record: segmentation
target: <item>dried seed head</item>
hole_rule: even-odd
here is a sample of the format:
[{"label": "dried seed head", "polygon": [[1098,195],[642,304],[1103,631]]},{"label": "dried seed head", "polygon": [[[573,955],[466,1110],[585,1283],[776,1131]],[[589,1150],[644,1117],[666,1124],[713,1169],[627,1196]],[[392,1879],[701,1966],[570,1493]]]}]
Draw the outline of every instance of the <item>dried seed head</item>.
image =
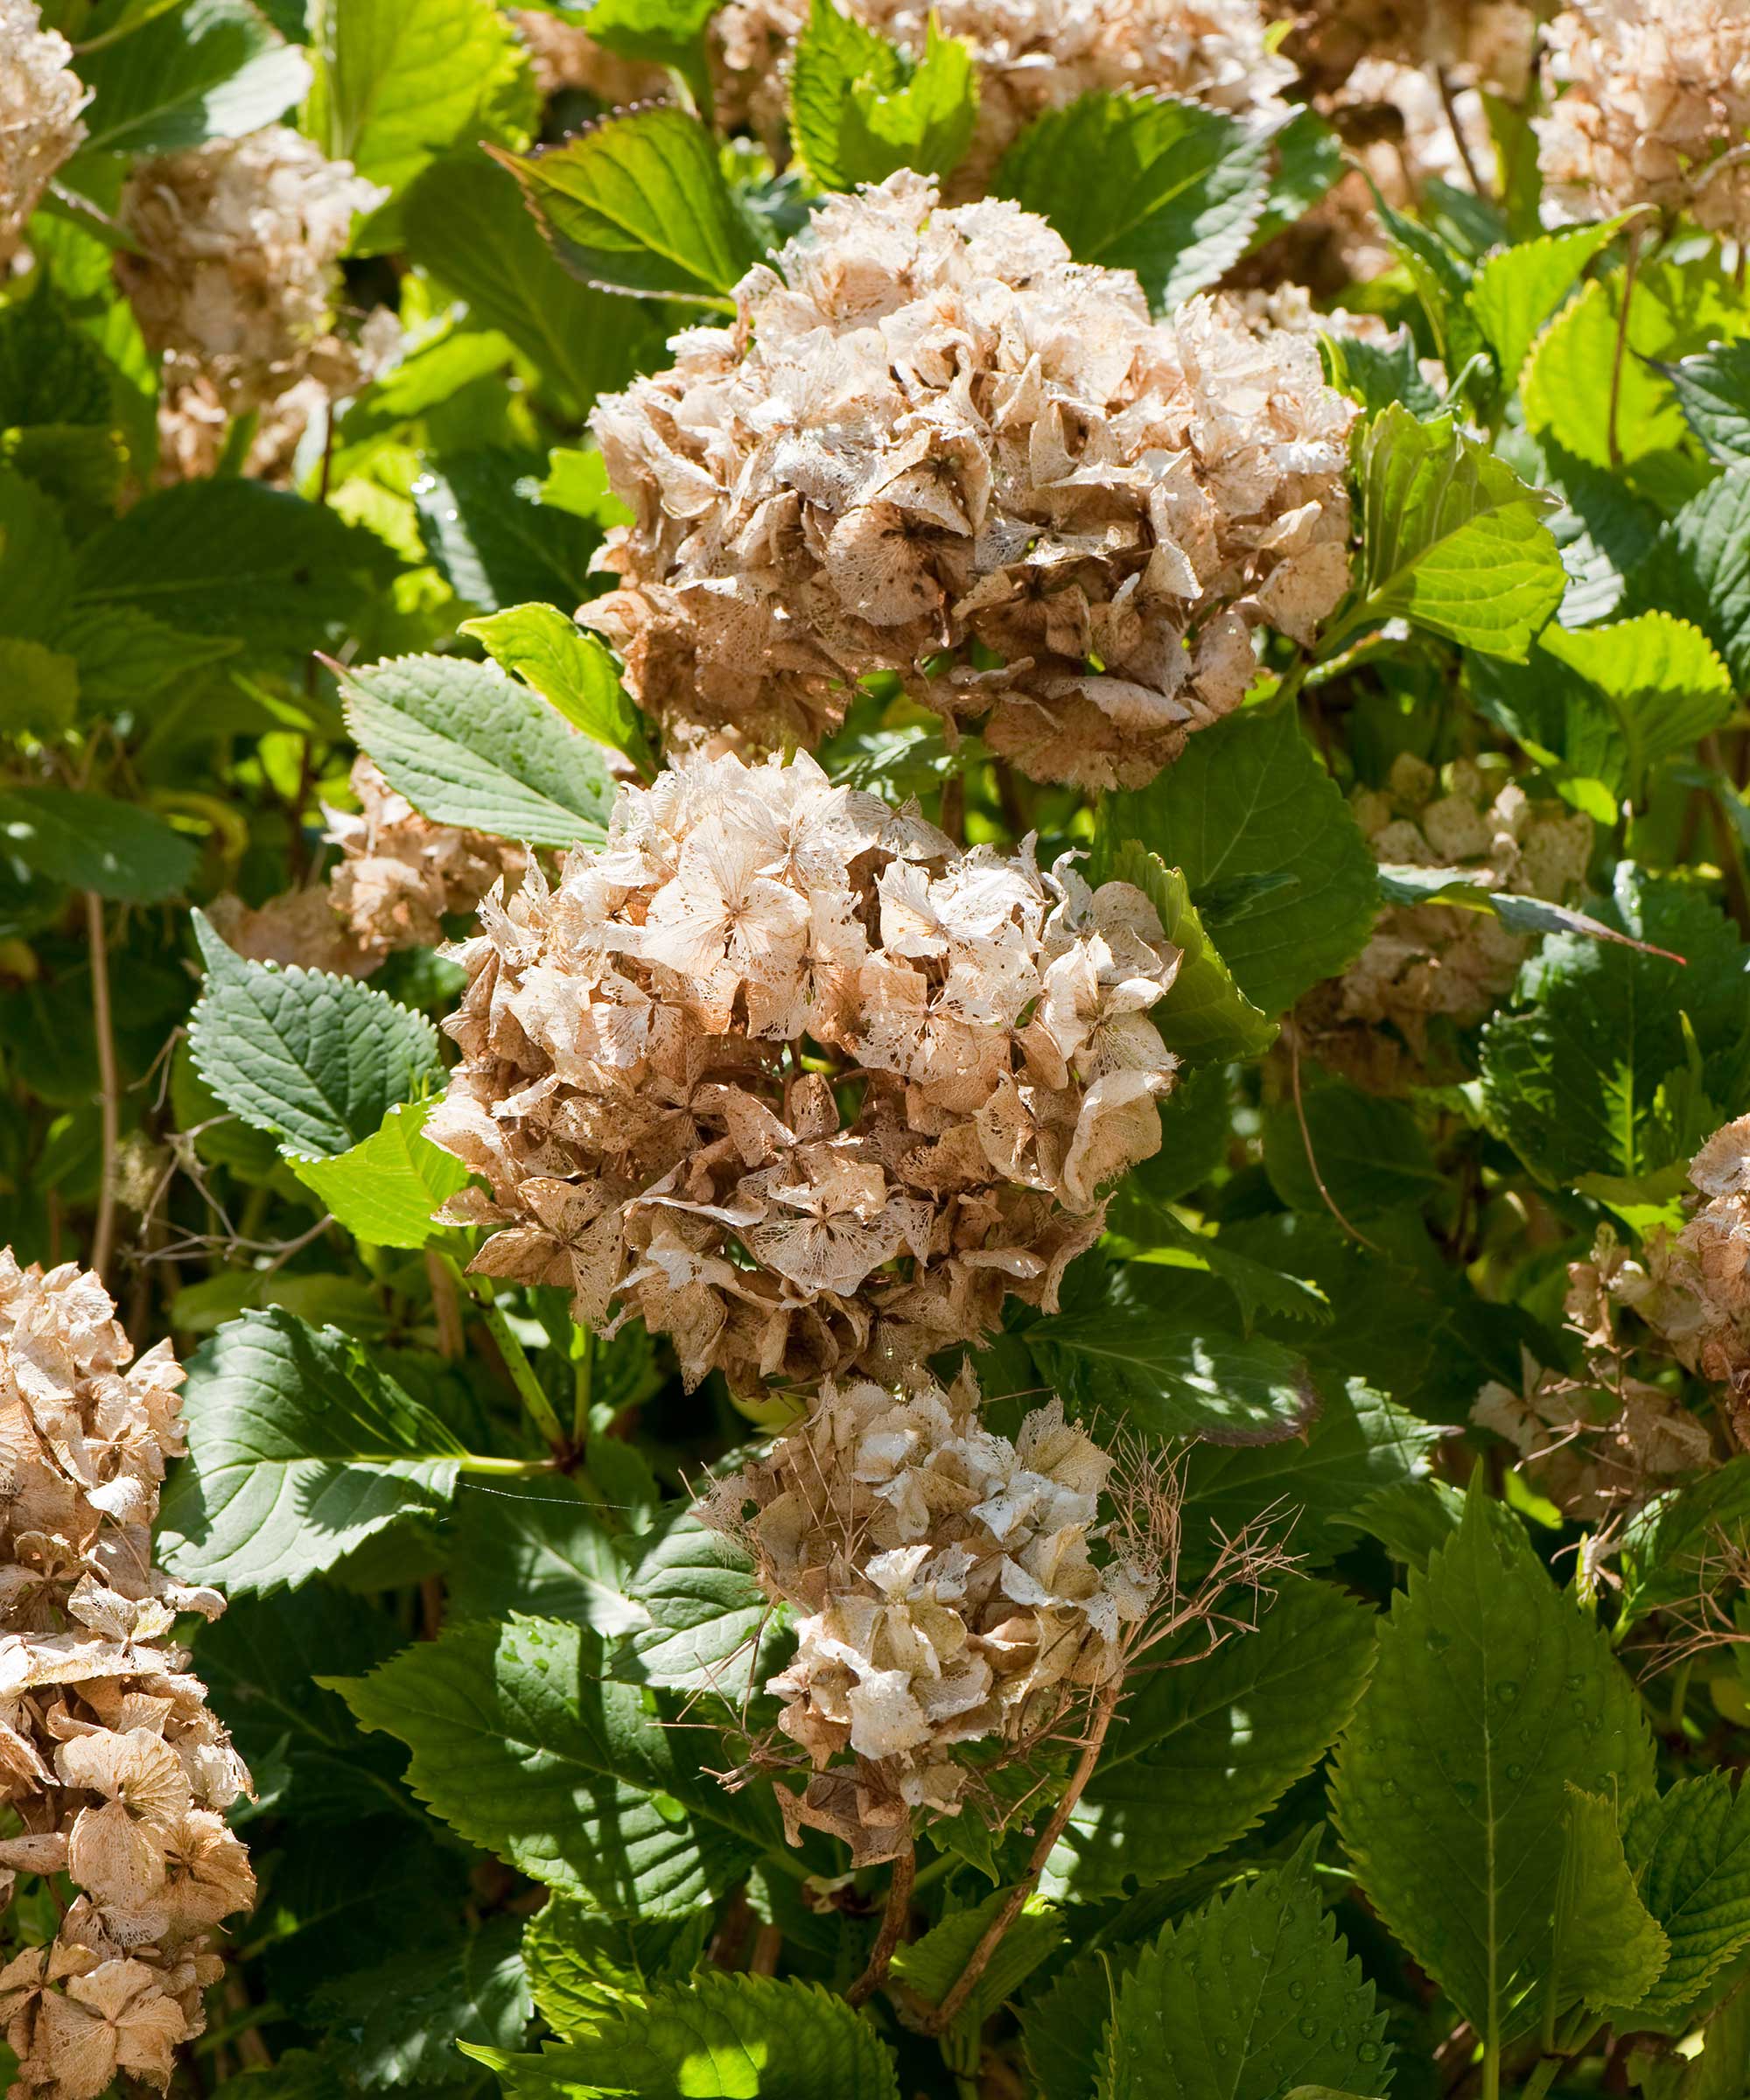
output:
[{"label": "dried seed head", "polygon": [[80,116],[90,94],[71,68],[72,49],[64,36],[42,28],[40,11],[34,0],[0,0],[0,276],[13,259],[27,222],[56,172],[78,150],[88,134]]},{"label": "dried seed head", "polygon": [[150,1564],[150,1535],[166,1460],[183,1450],[177,1391],[183,1374],[164,1342],[136,1362],[99,1278],[74,1267],[21,1269],[10,1250],[0,1252],[0,1794],[20,1830],[0,1843],[0,1875],[66,1873],[80,1891],[49,1945],[24,1949],[0,1973],[0,2023],[20,2062],[14,2096],[45,2091],[52,2100],[94,2100],[122,2070],[165,2089],[176,2047],[203,2030],[202,1992],[223,1967],[211,1950],[213,1927],[256,1900],[248,1857],[222,1813],[248,1786],[248,1774],[169,1634],[178,1613],[215,1616],[223,1604],[213,1591],[186,1588]]},{"label": "dried seed head", "polygon": [[918,699],[951,717],[985,718],[991,746],[1034,777],[1100,785],[1145,782],[1203,725],[1239,704],[1255,671],[1250,626],[1263,622],[1306,640],[1348,584],[1347,438],[1355,406],[1325,385],[1311,338],[1250,326],[1232,300],[1194,299],[1170,324],[1154,322],[1130,274],[1078,265],[1046,223],[1004,201],[942,211],[928,181],[906,172],[852,198],[830,199],[771,269],[756,268],[738,288],[738,323],[674,338],[675,366],[599,402],[592,418],[614,490],[635,513],[599,556],[621,584],[581,613],[622,650],[635,693],[679,744],[729,735],[756,747],[816,744],[838,721],[857,680],[879,668],[898,672]]},{"label": "dried seed head", "polygon": [[927,1381],[899,1394],[871,1382],[826,1383],[812,1414],[766,1457],[714,1487],[698,1514],[748,1548],[766,1594],[796,1614],[797,1653],[766,1689],[786,1702],[779,1727],[804,1754],[813,1774],[801,1795],[779,1788],[793,1842],[804,1826],[823,1829],[850,1842],[857,1866],[892,1857],[908,1838],[914,1810],[956,1813],[974,1774],[956,1754],[962,1745],[1021,1752],[1046,1737],[1074,1701],[1122,1677],[1129,1647],[1146,1622],[1161,1582],[1161,1568],[1106,1551],[1100,1501],[1114,1461],[1053,1402],[1028,1415],[1013,1442],[981,1425],[976,1385],[966,1376],[948,1392]]},{"label": "dried seed head", "polygon": [[831,784],[811,758],[752,767],[731,756],[684,760],[651,788],[621,788],[603,850],[574,850],[556,888],[533,869],[517,897],[482,906],[482,933],[455,951],[472,982],[448,1027],[464,1053],[426,1133],[488,1180],[492,1200],[465,1191],[452,1214],[496,1228],[476,1268],[573,1289],[578,1316],[593,1327],[632,1313],[673,1338],[690,1384],[719,1366],[738,1389],[775,1380],[808,1386],[844,1365],[903,1365],[996,1327],[1005,1294],[1050,1306],[1063,1267],[1100,1233],[1104,1185],[1159,1146],[1157,1106],[1176,1068],[1146,1014],[1171,984],[1180,960],[1144,896],[1124,883],[1090,890],[1066,861],[1043,873],[1028,839],[1010,857],[983,847],[963,854],[916,813]]}]

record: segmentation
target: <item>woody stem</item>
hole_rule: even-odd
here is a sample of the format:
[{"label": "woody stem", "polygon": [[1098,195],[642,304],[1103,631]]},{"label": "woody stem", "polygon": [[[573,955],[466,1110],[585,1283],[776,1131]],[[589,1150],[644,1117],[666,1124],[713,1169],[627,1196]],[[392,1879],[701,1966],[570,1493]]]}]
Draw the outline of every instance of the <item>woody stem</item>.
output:
[{"label": "woody stem", "polygon": [[915,1877],[915,1851],[908,1837],[903,1852],[895,1858],[879,1933],[865,1970],[845,1993],[851,2006],[860,2006],[869,1998],[885,1980],[894,1952],[901,1940],[907,1922]]},{"label": "woody stem", "polygon": [[114,1040],[108,953],[102,898],[89,891],[85,897],[96,1054],[99,1073],[102,1155],[99,1200],[90,1263],[98,1275],[106,1277],[113,1253],[117,1202],[116,1178],[120,1112],[120,1083]]},{"label": "woody stem", "polygon": [[542,1387],[526,1354],[495,1300],[490,1284],[469,1279],[449,1256],[443,1257],[460,1288],[468,1292],[497,1348],[512,1383],[535,1424],[556,1454],[565,1455],[570,1447],[555,1409]]}]

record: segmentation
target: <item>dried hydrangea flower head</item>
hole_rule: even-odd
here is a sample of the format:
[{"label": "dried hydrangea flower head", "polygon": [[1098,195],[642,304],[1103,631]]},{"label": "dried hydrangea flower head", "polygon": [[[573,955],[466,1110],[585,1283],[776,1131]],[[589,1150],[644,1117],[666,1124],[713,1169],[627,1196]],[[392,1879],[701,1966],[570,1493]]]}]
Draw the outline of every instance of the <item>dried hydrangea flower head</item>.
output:
[{"label": "dried hydrangea flower head", "polygon": [[230,416],[263,406],[289,390],[334,343],[327,334],[340,284],[338,267],[357,214],[372,209],[387,192],[355,175],[349,163],[327,161],[310,141],[288,129],[274,127],[140,163],[124,186],[119,214],[141,253],[117,255],[116,270],[150,349],[167,362],[167,381],[173,388],[204,381]]},{"label": "dried hydrangea flower head", "polygon": [[1536,44],[1536,19],[1532,9],[1510,0],[1292,0],[1271,10],[1292,24],[1282,46],[1283,54],[1295,64],[1306,92],[1326,99],[1340,95],[1359,67],[1369,60],[1442,72],[1462,86],[1485,85],[1516,102],[1526,93]]},{"label": "dried hydrangea flower head", "polygon": [[1750,13],[1739,0],[1571,0],[1546,31],[1546,68],[1551,100],[1539,123],[1540,161],[1550,204],[1569,215],[1590,220],[1648,205],[1670,216],[1687,209],[1702,227],[1741,239],[1750,229],[1750,166],[1741,156],[1750,128]]},{"label": "dried hydrangea flower head", "polygon": [[702,1521],[746,1545],[766,1595],[796,1614],[797,1652],[766,1690],[787,1702],[778,1726],[802,1752],[810,1774],[803,1790],[777,1789],[792,1842],[811,1826],[850,1841],[855,1866],[890,1858],[909,1841],[914,1810],[957,1813],[974,1774],[956,1753],[970,1743],[1022,1753],[1048,1736],[1076,1698],[1115,1681],[1155,1601],[1163,1571],[1104,1547],[1100,1502],[1114,1461],[1053,1402],[1028,1415],[1012,1442],[982,1425],[977,1386],[965,1376],[948,1392],[927,1381],[898,1393],[872,1382],[826,1383],[809,1418],[745,1471],[718,1483],[698,1510]]},{"label": "dried hydrangea flower head", "polygon": [[[943,34],[964,39],[971,47],[980,91],[976,128],[967,156],[948,181],[952,202],[982,195],[1000,156],[1030,122],[1092,91],[1138,90],[1196,100],[1236,115],[1284,115],[1280,98],[1296,69],[1272,52],[1261,0],[940,0],[934,10],[916,0],[850,0],[845,12],[917,58],[924,54],[932,11]],[[747,124],[777,153],[787,149],[789,56],[808,23],[809,10],[801,0],[731,0],[714,19],[721,118]]]},{"label": "dried hydrangea flower head", "polygon": [[256,1900],[248,1856],[222,1813],[248,1787],[248,1775],[170,1635],[178,1613],[215,1616],[223,1605],[214,1592],[185,1588],[152,1565],[150,1535],[167,1459],[182,1452],[178,1367],[165,1342],[136,1361],[100,1278],[73,1265],[23,1269],[9,1250],[0,1252],[0,1796],[21,1828],[0,1844],[6,1895],[17,1874],[66,1873],[80,1891],[51,1943],[24,1949],[0,1973],[0,2023],[20,2062],[15,2094],[43,2090],[53,2100],[94,2100],[121,2069],[164,2090],[177,2045],[202,2032],[202,1993],[223,1967],[212,1950],[212,1928]]},{"label": "dried hydrangea flower head", "polygon": [[543,101],[567,91],[586,93],[606,108],[672,98],[672,80],[665,66],[626,60],[596,41],[583,29],[545,9],[513,9],[512,19],[528,53],[537,89]]},{"label": "dried hydrangea flower head", "polygon": [[36,0],[0,0],[0,276],[4,274],[17,251],[24,227],[53,176],[83,143],[87,134],[80,115],[90,95],[71,66],[73,50],[63,35],[43,28]]},{"label": "dried hydrangea flower head", "polygon": [[1304,335],[1250,327],[1235,303],[1203,298],[1156,324],[1131,274],[1077,264],[1046,222],[1004,201],[941,210],[930,182],[903,171],[881,186],[827,202],[771,268],[756,267],[738,288],[736,324],[676,336],[674,367],[598,403],[592,418],[613,490],[635,514],[597,557],[621,583],[579,614],[621,649],[635,695],[680,744],[724,732],[759,748],[815,745],[840,721],[857,679],[882,668],[898,673],[918,700],[951,717],[988,717],[988,741],[1032,776],[1099,786],[1145,782],[1201,726],[1239,704],[1254,674],[1253,623],[1307,640],[1348,584],[1347,436],[1356,408],[1323,383],[1316,345]]},{"label": "dried hydrangea flower head", "polygon": [[[1507,928],[1491,911],[1432,903],[1390,908],[1381,915],[1366,948],[1347,972],[1308,995],[1295,1016],[1304,1038],[1323,1061],[1350,1072],[1363,1083],[1388,1086],[1425,1074],[1434,1050],[1428,1030],[1437,1017],[1460,1029],[1477,1026],[1510,988],[1532,941]],[[1419,759],[1403,753],[1393,766],[1385,791],[1360,790],[1352,800],[1357,819],[1381,865],[1463,871],[1481,890],[1562,901],[1582,887],[1592,837],[1590,819],[1556,802],[1534,802],[1511,780],[1496,793],[1482,770],[1468,760],[1455,761],[1440,775]]]},{"label": "dried hydrangea flower head", "polygon": [[1040,872],[1029,838],[1011,856],[982,847],[962,854],[914,812],[832,784],[809,757],[759,766],[703,755],[682,761],[649,789],[621,787],[602,850],[574,850],[556,887],[534,868],[514,899],[482,905],[480,934],[454,951],[471,983],[448,1028],[463,1052],[426,1133],[486,1179],[492,1195],[464,1191],[450,1214],[495,1228],[474,1264],[485,1272],[571,1287],[578,1319],[598,1329],[632,1314],[672,1338],[690,1384],[719,1366],[737,1390],[774,1380],[807,1387],[849,1363],[903,1365],[996,1327],[1006,1293],[1051,1306],[1062,1269],[1100,1233],[1104,1185],[1159,1147],[1158,1104],[1176,1068],[1147,1014],[1171,984],[1180,959],[1142,892],[1118,882],[1091,890],[1067,862]]}]

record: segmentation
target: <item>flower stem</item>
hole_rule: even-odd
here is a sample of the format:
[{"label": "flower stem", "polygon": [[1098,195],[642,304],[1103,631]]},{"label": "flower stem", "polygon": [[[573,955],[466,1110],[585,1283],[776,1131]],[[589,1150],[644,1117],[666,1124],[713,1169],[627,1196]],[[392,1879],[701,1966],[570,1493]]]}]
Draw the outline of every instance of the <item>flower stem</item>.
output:
[{"label": "flower stem", "polygon": [[556,1410],[541,1385],[524,1349],[511,1329],[488,1282],[467,1278],[450,1255],[442,1257],[461,1289],[466,1292],[476,1306],[482,1321],[496,1345],[512,1382],[536,1425],[558,1457],[569,1456],[570,1446]]},{"label": "flower stem", "polygon": [[585,1446],[589,1431],[595,1365],[595,1337],[592,1329],[580,1326],[573,1343],[574,1397],[571,1443],[574,1449],[581,1451]]},{"label": "flower stem", "polygon": [[468,1453],[458,1461],[458,1469],[462,1474],[509,1478],[537,1478],[552,1474],[557,1469],[553,1460],[526,1460]]},{"label": "flower stem", "polygon": [[1627,230],[1624,271],[1609,393],[1606,430],[1608,457],[1612,470],[1620,472],[1623,465],[1619,438],[1619,412],[1622,377],[1628,340],[1631,303],[1636,278],[1642,241],[1642,228],[1638,222]]},{"label": "flower stem", "polygon": [[114,1248],[116,1207],[116,1171],[119,1140],[120,1085],[114,1041],[108,956],[102,900],[94,892],[86,892],[85,900],[92,987],[93,1016],[101,1092],[102,1159],[99,1204],[91,1256],[92,1269],[107,1280]]},{"label": "flower stem", "polygon": [[895,1858],[879,1933],[865,1970],[844,1994],[851,2006],[860,2006],[869,1998],[885,1980],[894,1952],[900,1943],[908,1921],[915,1873],[915,1851],[908,1837],[904,1850]]}]

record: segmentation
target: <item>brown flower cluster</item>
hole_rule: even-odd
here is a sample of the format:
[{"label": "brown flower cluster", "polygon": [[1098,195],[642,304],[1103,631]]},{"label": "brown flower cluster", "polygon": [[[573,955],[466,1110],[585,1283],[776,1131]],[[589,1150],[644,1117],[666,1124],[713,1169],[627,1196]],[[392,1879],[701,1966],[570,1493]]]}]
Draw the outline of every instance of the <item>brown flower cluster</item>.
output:
[{"label": "brown flower cluster", "polygon": [[746,1546],[766,1594],[797,1614],[795,1657],[766,1688],[787,1702],[778,1726],[804,1752],[811,1774],[802,1792],[778,1788],[791,1841],[813,1826],[849,1841],[856,1867],[892,1858],[908,1844],[913,1810],[957,1813],[974,1774],[956,1758],[956,1746],[975,1742],[1021,1753],[1047,1735],[1075,1698],[1119,1679],[1156,1599],[1164,1571],[1101,1548],[1100,1499],[1115,1461],[1052,1403],[1027,1416],[1013,1442],[981,1424],[976,1386],[965,1375],[949,1392],[925,1381],[898,1393],[874,1383],[825,1384],[811,1415],[765,1456],[716,1486],[698,1510],[703,1521]]},{"label": "brown flower cluster", "polygon": [[[964,39],[971,47],[979,83],[978,122],[968,155],[948,180],[948,195],[956,203],[982,195],[1002,154],[1028,122],[1092,91],[1141,90],[1198,100],[1234,114],[1284,114],[1279,98],[1295,70],[1270,50],[1265,11],[1259,0],[941,0],[934,10],[914,0],[850,0],[848,13],[916,58],[923,55],[932,10],[943,34]],[[790,58],[810,12],[802,0],[730,0],[714,20],[721,116],[747,124],[776,152],[786,148]]]},{"label": "brown flower cluster", "polygon": [[[1309,994],[1296,1014],[1303,1036],[1320,1059],[1368,1084],[1387,1088],[1427,1073],[1432,1051],[1428,1027],[1438,1017],[1461,1029],[1478,1026],[1509,989],[1532,942],[1509,930],[1489,911],[1432,902],[1386,910],[1361,957],[1346,973]],[[1556,802],[1534,802],[1511,780],[1494,793],[1483,772],[1469,760],[1454,761],[1440,776],[1423,760],[1403,753],[1394,764],[1385,791],[1361,790],[1352,800],[1357,819],[1381,864],[1461,871],[1484,889],[1561,902],[1583,886],[1592,837],[1591,820]]]},{"label": "brown flower cluster", "polygon": [[256,1900],[248,1858],[221,1813],[248,1785],[248,1775],[170,1635],[176,1614],[216,1615],[223,1605],[213,1591],[184,1589],[152,1565],[150,1534],[166,1460],[182,1451],[177,1389],[183,1375],[164,1342],[136,1361],[99,1278],[73,1266],[22,1269],[9,1250],[0,1256],[0,1793],[20,1830],[0,1843],[6,1889],[17,1873],[66,1874],[80,1890],[48,1945],[24,1948],[0,1973],[0,2020],[20,2066],[15,2094],[45,2091],[51,2100],[94,2100],[121,2071],[165,2089],[176,2047],[203,2030],[202,1991],[220,1974],[212,1929]]},{"label": "brown flower cluster", "polygon": [[36,0],[0,0],[0,275],[10,264],[25,226],[52,177],[84,141],[87,130],[79,115],[90,96],[71,67],[72,48],[63,35],[43,28]]},{"label": "brown flower cluster", "polygon": [[1512,0],[1298,0],[1271,9],[1292,24],[1282,46],[1284,56],[1294,61],[1306,91],[1322,97],[1339,97],[1368,60],[1435,70],[1467,87],[1481,83],[1517,101],[1528,88],[1537,27],[1534,10]]},{"label": "brown flower cluster", "polygon": [[1572,0],[1548,26],[1546,66],[1551,101],[1539,123],[1540,160],[1550,202],[1576,217],[1588,220],[1648,205],[1670,216],[1688,210],[1702,227],[1741,239],[1750,231],[1750,163],[1743,154],[1750,123],[1750,13],[1736,0]]},{"label": "brown flower cluster", "polygon": [[517,32],[528,50],[538,92],[544,100],[564,91],[582,91],[608,108],[672,97],[671,79],[665,66],[625,60],[596,41],[584,30],[542,8],[512,10]]},{"label": "brown flower cluster", "polygon": [[598,404],[592,419],[614,491],[635,514],[598,557],[621,582],[580,614],[622,652],[634,692],[678,746],[726,734],[756,749],[816,744],[839,723],[858,680],[879,668],[898,673],[916,699],[951,718],[986,718],[987,740],[1031,776],[1102,786],[1145,782],[1204,724],[1238,704],[1253,676],[1255,623],[1307,640],[1348,585],[1347,439],[1355,405],[1325,386],[1312,339],[1250,326],[1233,301],[1196,298],[1169,323],[1154,323],[1130,274],[1076,264],[1048,225],[1005,201],[941,210],[931,183],[905,171],[853,198],[830,199],[771,268],[757,267],[738,287],[736,324],[674,338],[675,366]]},{"label": "brown flower cluster", "polygon": [[451,1214],[494,1229],[474,1264],[483,1272],[571,1287],[578,1320],[605,1333],[632,1313],[673,1339],[689,1383],[720,1367],[737,1390],[766,1380],[808,1387],[850,1365],[901,1368],[996,1327],[1007,1293],[1051,1306],[1063,1268],[1101,1232],[1103,1186],[1159,1147],[1158,1103],[1176,1068],[1146,1013],[1171,985],[1180,959],[1142,892],[1117,882],[1091,891],[1068,863],[1040,872],[1029,839],[1010,857],[984,847],[963,853],[915,813],[832,784],[810,758],[750,767],[729,755],[683,760],[649,789],[621,788],[604,850],[573,851],[555,888],[534,868],[508,905],[488,897],[480,934],[454,951],[472,982],[448,1027],[463,1053],[426,1133],[486,1179],[492,1195],[464,1191]]}]

